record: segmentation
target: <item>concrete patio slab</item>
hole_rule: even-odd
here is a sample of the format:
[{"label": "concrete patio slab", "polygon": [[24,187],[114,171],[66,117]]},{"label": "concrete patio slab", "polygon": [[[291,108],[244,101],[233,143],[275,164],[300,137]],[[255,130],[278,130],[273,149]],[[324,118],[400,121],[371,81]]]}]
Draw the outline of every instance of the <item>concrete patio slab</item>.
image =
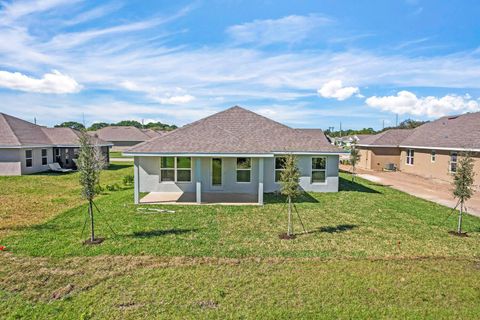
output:
[{"label": "concrete patio slab", "polygon": [[[233,205],[258,205],[258,196],[253,194],[235,193],[202,193],[202,200],[201,204]],[[196,194],[187,192],[186,193],[178,192],[151,192],[140,200],[140,204],[166,204],[197,205],[196,200]]]}]

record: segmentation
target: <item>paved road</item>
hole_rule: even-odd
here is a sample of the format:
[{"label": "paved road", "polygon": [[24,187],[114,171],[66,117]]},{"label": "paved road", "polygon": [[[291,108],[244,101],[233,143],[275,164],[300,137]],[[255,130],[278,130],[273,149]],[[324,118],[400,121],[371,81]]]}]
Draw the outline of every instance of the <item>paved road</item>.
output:
[{"label": "paved road", "polygon": [[[444,181],[428,179],[421,177],[401,172],[381,172],[357,170],[358,174],[360,177],[373,182],[389,186],[393,188],[421,198],[453,208],[457,202],[452,195],[452,184]],[[480,217],[480,191],[477,191],[467,204],[467,207],[470,214]],[[350,171],[350,167],[346,166],[341,166],[341,170]]]}]

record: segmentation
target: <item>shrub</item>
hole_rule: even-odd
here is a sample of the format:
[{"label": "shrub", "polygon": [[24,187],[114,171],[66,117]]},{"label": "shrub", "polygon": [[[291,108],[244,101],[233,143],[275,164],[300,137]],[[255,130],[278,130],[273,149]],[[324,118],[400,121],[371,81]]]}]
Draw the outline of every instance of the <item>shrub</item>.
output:
[{"label": "shrub", "polygon": [[132,185],[134,182],[134,176],[132,175],[125,175],[123,178],[123,184],[126,185]]}]

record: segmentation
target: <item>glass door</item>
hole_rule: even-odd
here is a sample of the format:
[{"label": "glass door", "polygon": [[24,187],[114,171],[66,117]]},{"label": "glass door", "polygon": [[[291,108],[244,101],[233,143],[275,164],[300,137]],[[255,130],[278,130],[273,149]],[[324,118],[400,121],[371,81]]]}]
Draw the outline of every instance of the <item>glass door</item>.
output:
[{"label": "glass door", "polygon": [[223,182],[222,171],[222,159],[220,158],[212,158],[211,165],[211,183],[212,187],[222,187]]}]

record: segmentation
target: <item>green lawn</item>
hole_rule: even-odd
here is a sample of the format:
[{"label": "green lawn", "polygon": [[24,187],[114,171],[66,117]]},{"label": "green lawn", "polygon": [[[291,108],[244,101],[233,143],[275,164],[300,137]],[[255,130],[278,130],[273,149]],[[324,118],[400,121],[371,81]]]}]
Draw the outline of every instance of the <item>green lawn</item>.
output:
[{"label": "green lawn", "polygon": [[130,157],[125,157],[123,156],[121,151],[110,151],[109,154],[110,158],[128,158]]},{"label": "green lawn", "polygon": [[[449,209],[364,180],[351,184],[348,175],[342,175],[341,192],[329,194],[307,194],[297,206],[309,233],[302,234],[297,220],[294,228],[298,235],[295,240],[280,240],[277,235],[286,230],[286,218],[283,208],[283,199],[268,195],[264,207],[240,206],[148,206],[175,210],[175,213],[140,213],[133,204],[133,192],[129,187],[102,196],[96,201],[101,211],[97,216],[97,235],[107,238],[102,245],[85,247],[82,242],[88,235],[81,235],[86,213],[85,205],[67,208],[52,219],[32,226],[23,226],[16,232],[4,235],[0,243],[11,250],[0,254],[0,317],[77,318],[82,316],[103,319],[155,317],[166,318],[455,318],[471,319],[480,317],[480,219],[468,216],[464,221],[469,238],[460,238],[449,235],[456,222]],[[131,167],[118,169],[115,179],[119,180]]]}]

